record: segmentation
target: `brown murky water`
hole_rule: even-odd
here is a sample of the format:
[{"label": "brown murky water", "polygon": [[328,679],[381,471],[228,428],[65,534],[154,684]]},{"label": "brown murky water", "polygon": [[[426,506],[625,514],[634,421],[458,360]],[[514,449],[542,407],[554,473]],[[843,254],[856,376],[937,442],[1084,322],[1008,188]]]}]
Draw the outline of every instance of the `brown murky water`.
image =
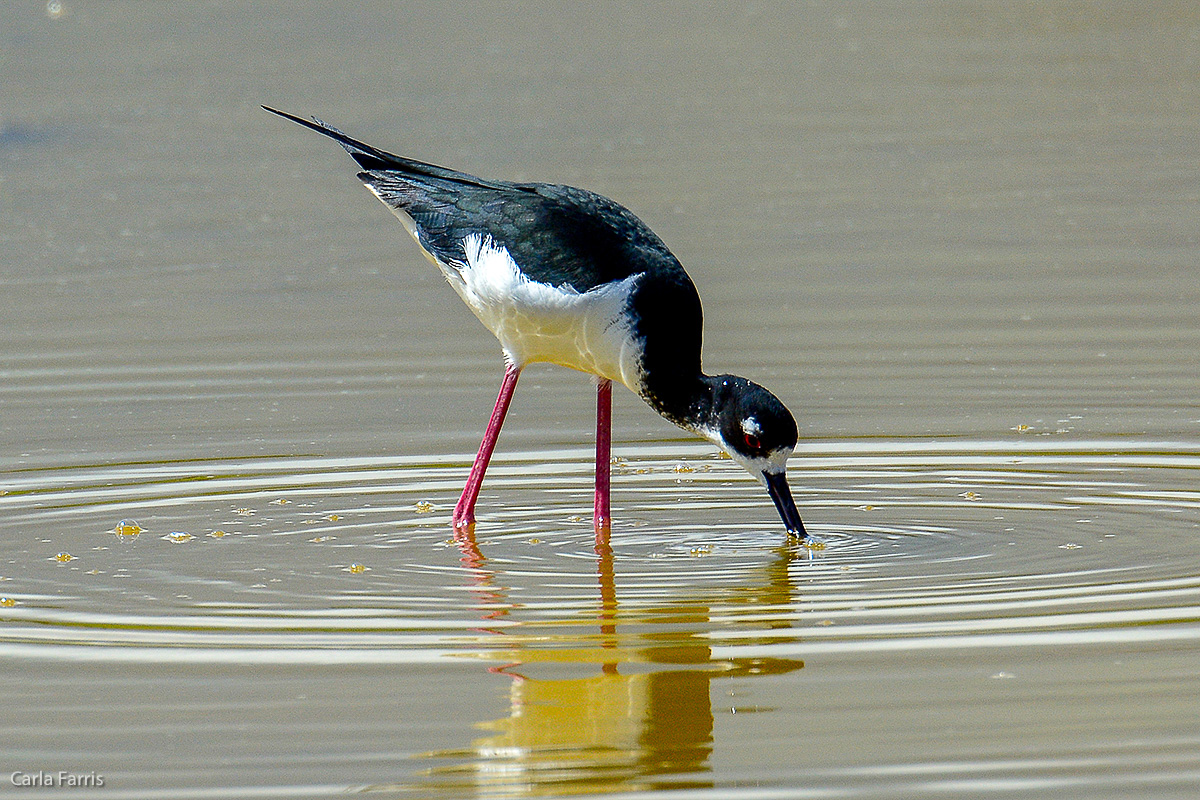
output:
[{"label": "brown murky water", "polygon": [[[511,797],[597,794],[689,797],[1191,797],[1200,791],[1200,390],[1197,257],[1200,252],[1200,12],[1194,4],[547,4],[157,4],[73,2],[0,5],[0,710],[0,785],[50,798],[92,793],[126,797]],[[610,549],[596,552],[589,520],[592,393],[586,377],[546,367],[526,371],[484,491],[476,546],[455,544],[446,525],[501,377],[498,349],[329,142],[261,112],[259,102],[316,115],[385,148],[487,175],[582,184],[630,205],[674,248],[706,300],[706,365],[763,381],[796,410],[802,439],[791,469],[795,494],[824,551],[788,546],[762,489],[705,443],[686,439],[625,392],[615,400],[614,528]]]}]

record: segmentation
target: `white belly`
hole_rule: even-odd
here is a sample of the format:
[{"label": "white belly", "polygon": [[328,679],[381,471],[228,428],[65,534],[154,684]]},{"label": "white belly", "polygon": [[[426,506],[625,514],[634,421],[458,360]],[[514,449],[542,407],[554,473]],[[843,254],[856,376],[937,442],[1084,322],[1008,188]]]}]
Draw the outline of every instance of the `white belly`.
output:
[{"label": "white belly", "polygon": [[554,363],[620,382],[638,394],[642,392],[641,346],[630,329],[626,315],[626,304],[638,276],[581,293],[568,286],[555,286],[530,280],[522,274],[506,249],[481,236],[471,236],[465,241],[466,264],[460,268],[432,258],[467,305],[500,342],[507,359],[519,367],[534,362]]},{"label": "white belly", "polygon": [[626,304],[638,276],[581,293],[571,288],[532,281],[522,275],[507,250],[480,236],[469,237],[465,244],[467,263],[464,268],[444,270],[452,285],[475,314],[498,337],[507,358],[520,367],[533,362],[555,363],[623,383],[637,393],[641,391],[641,349],[626,320]]}]

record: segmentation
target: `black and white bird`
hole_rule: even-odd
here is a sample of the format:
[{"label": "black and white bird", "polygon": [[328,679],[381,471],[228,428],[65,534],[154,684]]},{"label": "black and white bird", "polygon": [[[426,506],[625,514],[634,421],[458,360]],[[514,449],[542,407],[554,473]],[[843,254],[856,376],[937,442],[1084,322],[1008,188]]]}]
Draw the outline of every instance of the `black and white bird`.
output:
[{"label": "black and white bird", "polygon": [[610,524],[611,381],[623,383],[666,419],[715,443],[765,485],[790,536],[808,538],[786,480],[786,464],[797,443],[797,426],[789,410],[770,391],[738,375],[706,375],[701,370],[702,306],[693,282],[660,238],[628,209],[598,194],[570,186],[488,180],[388,153],[354,139],[319,120],[310,121],[263,106],[268,110],[337,140],[362,169],[357,177],[393,212],[475,315],[500,341],[507,367],[495,408],[452,521],[457,530],[474,526],[474,505],[521,369],[532,362],[549,362],[598,376],[595,523],[599,531]]}]

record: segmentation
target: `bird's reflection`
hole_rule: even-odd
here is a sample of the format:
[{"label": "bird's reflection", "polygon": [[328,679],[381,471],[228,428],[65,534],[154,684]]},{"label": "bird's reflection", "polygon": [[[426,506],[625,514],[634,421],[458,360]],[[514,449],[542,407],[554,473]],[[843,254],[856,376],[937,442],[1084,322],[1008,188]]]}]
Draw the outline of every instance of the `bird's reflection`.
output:
[{"label": "bird's reflection", "polygon": [[[734,676],[781,674],[804,667],[801,661],[785,659],[715,659],[705,631],[710,628],[710,602],[683,597],[656,605],[622,609],[618,599],[614,555],[607,531],[598,531],[595,545],[598,601],[587,615],[595,624],[552,635],[542,633],[533,622],[489,630],[497,635],[497,657],[506,665],[490,669],[509,677],[509,712],[505,717],[477,722],[474,727],[485,732],[464,748],[423,754],[435,762],[421,788],[431,792],[492,792],[509,798],[557,793],[699,788],[711,786],[709,761],[714,745],[713,681]],[[783,546],[747,588],[724,593],[720,601],[723,616],[739,608],[781,607],[795,602],[788,569],[803,547]],[[482,619],[493,620],[508,614],[512,607],[501,571],[491,569],[470,528],[457,534],[461,560]]]},{"label": "bird's reflection", "polygon": [[[455,540],[461,555],[460,560],[468,577],[469,587],[476,600],[475,608],[481,612],[484,620],[498,620],[508,615],[511,606],[507,599],[507,590],[497,582],[497,574],[486,566],[486,560],[476,541],[473,524],[460,529],[456,532]],[[475,629],[498,634],[500,631],[484,626]]]}]

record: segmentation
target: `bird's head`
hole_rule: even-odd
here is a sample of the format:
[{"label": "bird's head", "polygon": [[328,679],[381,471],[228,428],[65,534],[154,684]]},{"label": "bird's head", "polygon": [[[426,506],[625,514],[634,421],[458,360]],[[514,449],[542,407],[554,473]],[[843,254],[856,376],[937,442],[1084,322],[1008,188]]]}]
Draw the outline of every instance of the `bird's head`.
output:
[{"label": "bird's head", "polygon": [[797,426],[791,413],[773,394],[761,386],[739,376],[722,375],[711,378],[713,390],[712,423],[701,432],[731,456],[766,487],[790,535],[806,539],[807,535],[793,499],[786,477],[786,464],[797,443]]}]

